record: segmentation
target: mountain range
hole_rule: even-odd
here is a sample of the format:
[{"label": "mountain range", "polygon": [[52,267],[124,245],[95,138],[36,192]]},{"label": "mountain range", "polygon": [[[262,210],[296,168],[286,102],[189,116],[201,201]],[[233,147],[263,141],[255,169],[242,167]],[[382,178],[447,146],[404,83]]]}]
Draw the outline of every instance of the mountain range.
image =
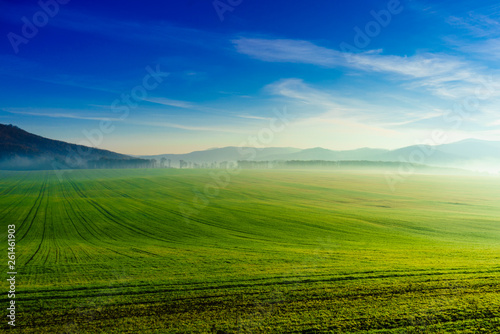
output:
[{"label": "mountain range", "polygon": [[[136,166],[132,162],[150,166],[147,162],[156,160],[158,166],[178,167],[184,162],[209,167],[220,162],[245,160],[258,161],[290,161],[294,160],[357,161],[406,162],[434,166],[460,168],[479,171],[491,171],[498,172],[500,168],[500,142],[475,139],[468,139],[452,143],[440,145],[415,145],[393,150],[370,148],[363,148],[352,150],[331,150],[319,147],[306,149],[283,147],[256,148],[252,147],[230,147],[216,148],[183,154],[168,154],[141,156],[131,156],[100,149],[83,146],[45,138],[25,131],[13,125],[6,125],[0,124],[0,169],[44,169],[53,168],[55,163],[72,168],[100,168],[104,166],[116,166],[118,161],[120,167],[131,167]],[[127,166],[122,162],[128,162]]]},{"label": "mountain range", "polygon": [[460,168],[482,171],[495,171],[500,170],[500,142],[474,139],[468,139],[448,144],[436,145],[415,145],[393,150],[370,148],[363,148],[352,150],[331,150],[319,147],[306,149],[273,147],[269,148],[233,147],[216,148],[202,151],[197,151],[185,154],[167,154],[148,156],[141,157],[159,161],[163,158],[169,160],[172,166],[178,165],[181,160],[200,164],[210,162],[247,160],[264,161],[316,160],[335,161],[357,161],[407,162],[434,166]]}]

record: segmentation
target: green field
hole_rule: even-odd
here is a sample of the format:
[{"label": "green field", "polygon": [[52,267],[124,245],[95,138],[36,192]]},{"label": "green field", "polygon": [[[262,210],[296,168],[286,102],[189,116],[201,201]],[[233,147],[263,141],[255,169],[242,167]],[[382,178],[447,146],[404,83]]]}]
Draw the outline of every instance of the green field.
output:
[{"label": "green field", "polygon": [[[5,332],[40,333],[439,333],[500,333],[500,178],[489,177],[412,175],[391,192],[383,175],[326,171],[243,170],[215,195],[207,199],[200,197],[206,186],[214,183],[209,170],[154,169],[150,170],[84,170],[65,173],[63,183],[51,172],[0,172],[0,233],[4,251],[3,272],[7,275],[7,224],[16,224],[17,259],[16,328],[10,330],[5,316],[0,328]],[[3,293],[0,299],[3,310],[8,306],[7,294]]]}]

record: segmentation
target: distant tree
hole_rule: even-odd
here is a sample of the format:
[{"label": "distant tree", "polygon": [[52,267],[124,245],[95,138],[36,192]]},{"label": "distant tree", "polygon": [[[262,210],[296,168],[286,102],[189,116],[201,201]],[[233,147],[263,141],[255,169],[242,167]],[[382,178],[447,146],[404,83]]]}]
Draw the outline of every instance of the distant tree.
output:
[{"label": "distant tree", "polygon": [[165,161],[168,160],[164,157],[162,157],[160,161],[160,167],[163,168],[165,167]]}]

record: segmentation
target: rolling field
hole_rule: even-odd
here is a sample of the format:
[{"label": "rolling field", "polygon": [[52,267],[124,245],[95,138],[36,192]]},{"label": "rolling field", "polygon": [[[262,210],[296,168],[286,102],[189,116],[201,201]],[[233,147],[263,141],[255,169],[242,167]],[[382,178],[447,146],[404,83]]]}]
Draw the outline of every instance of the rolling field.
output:
[{"label": "rolling field", "polygon": [[[16,224],[17,259],[16,328],[10,329],[5,316],[0,328],[3,332],[42,333],[438,333],[500,333],[500,179],[491,177],[413,175],[391,192],[383,175],[326,171],[243,170],[220,189],[207,186],[214,196],[203,196],[206,186],[215,184],[208,170],[153,169],[149,170],[83,170],[66,173],[63,183],[51,172],[0,172],[0,233],[4,251],[3,272],[7,272],[7,224]],[[7,293],[3,293],[0,300],[4,310],[8,305]]]}]

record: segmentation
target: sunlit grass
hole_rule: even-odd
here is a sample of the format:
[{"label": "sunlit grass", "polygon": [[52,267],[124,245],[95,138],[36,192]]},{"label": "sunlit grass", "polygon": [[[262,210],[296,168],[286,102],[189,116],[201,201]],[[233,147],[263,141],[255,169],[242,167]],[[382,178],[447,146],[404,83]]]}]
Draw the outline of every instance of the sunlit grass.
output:
[{"label": "sunlit grass", "polygon": [[[29,333],[71,333],[75,332],[208,333],[220,331],[231,333],[348,333],[497,332],[500,325],[500,205],[500,181],[492,177],[426,176],[414,175],[399,185],[395,193],[389,189],[384,176],[326,171],[242,171],[205,204],[197,207],[193,199],[214,181],[207,170],[89,170],[66,173],[63,183],[52,172],[0,172],[0,217],[4,225],[16,223],[19,282],[17,330]],[[181,203],[193,210],[188,220],[182,213]]]}]

